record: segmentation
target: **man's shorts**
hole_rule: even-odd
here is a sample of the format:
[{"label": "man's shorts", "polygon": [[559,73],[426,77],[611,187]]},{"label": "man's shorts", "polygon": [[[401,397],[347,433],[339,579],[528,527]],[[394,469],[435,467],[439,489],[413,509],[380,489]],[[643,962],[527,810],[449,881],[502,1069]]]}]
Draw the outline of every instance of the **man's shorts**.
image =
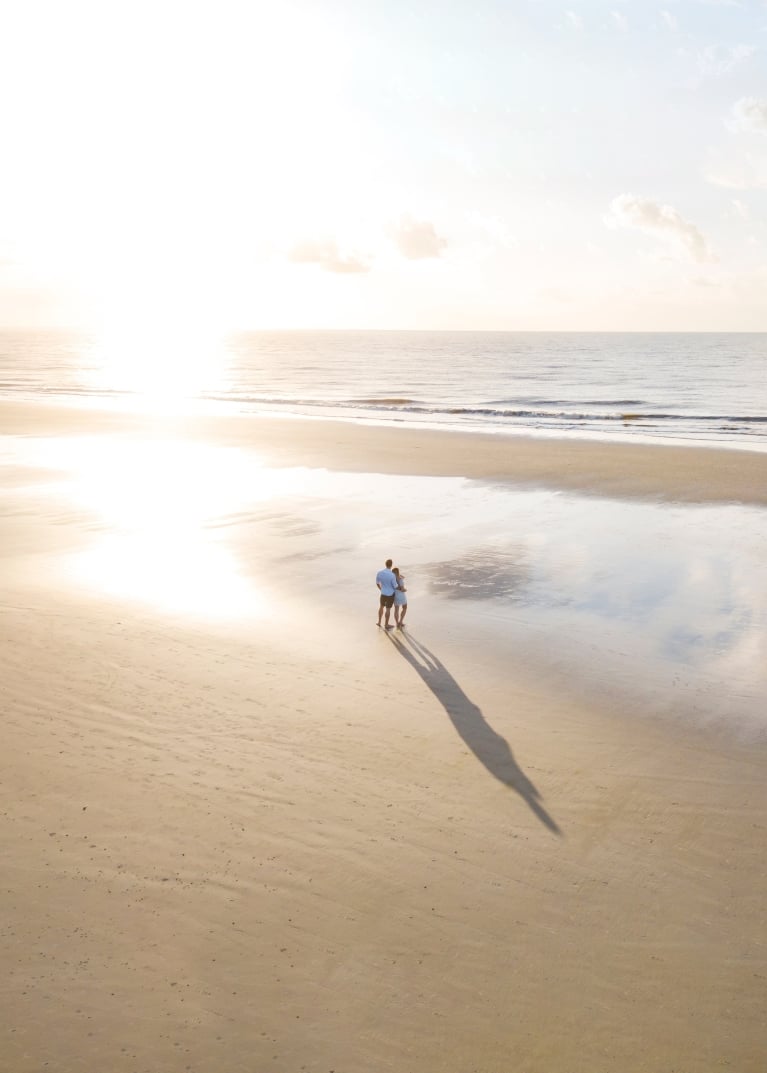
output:
[{"label": "man's shorts", "polygon": [[381,593],[380,598],[380,606],[386,608],[392,608],[394,601],[394,594],[387,596]]}]

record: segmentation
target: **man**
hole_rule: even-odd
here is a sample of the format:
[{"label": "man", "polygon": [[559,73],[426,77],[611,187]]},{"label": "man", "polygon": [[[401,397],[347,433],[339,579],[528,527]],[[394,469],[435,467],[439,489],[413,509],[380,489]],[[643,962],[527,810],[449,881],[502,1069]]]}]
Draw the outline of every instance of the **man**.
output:
[{"label": "man", "polygon": [[379,628],[385,611],[385,629],[389,630],[395,628],[389,623],[391,611],[394,601],[394,594],[398,586],[397,578],[392,571],[392,559],[386,559],[385,567],[377,572],[376,579],[376,585],[380,592],[378,616],[377,624]]}]

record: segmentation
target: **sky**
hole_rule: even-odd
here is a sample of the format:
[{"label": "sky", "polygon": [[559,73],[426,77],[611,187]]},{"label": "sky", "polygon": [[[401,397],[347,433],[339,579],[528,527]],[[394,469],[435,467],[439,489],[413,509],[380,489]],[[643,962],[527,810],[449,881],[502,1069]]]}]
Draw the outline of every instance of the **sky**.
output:
[{"label": "sky", "polygon": [[767,330],[767,0],[419,0],[124,0],[0,0],[0,326],[77,326],[159,332],[182,322],[200,329],[325,328],[592,330]]}]

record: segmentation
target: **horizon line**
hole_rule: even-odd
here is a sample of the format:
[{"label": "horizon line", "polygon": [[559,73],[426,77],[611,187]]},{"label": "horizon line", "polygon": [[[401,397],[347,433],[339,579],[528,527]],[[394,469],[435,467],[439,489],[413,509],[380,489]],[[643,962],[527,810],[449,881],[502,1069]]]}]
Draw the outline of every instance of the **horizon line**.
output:
[{"label": "horizon line", "polygon": [[[220,334],[224,336],[252,333],[346,333],[453,334],[549,334],[652,335],[664,334],[668,335],[767,334],[767,328],[708,328],[704,329],[668,328],[512,328],[423,328],[401,327],[390,328],[374,327],[270,327],[240,326],[223,329]],[[64,324],[54,325],[22,325],[0,324],[0,332],[54,332],[89,333],[98,334],[98,326]]]}]

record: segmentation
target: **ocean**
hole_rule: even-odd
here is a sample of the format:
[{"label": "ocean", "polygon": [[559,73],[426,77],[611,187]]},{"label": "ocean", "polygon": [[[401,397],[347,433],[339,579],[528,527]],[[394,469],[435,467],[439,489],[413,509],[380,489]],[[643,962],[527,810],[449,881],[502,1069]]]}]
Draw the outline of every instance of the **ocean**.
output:
[{"label": "ocean", "polygon": [[147,399],[191,411],[274,413],[357,421],[503,433],[686,442],[767,451],[767,333],[587,333],[376,331],[272,331],[237,333],[212,343],[189,336],[132,339],[117,346],[81,332],[0,331],[0,397],[131,408],[141,407]]}]

